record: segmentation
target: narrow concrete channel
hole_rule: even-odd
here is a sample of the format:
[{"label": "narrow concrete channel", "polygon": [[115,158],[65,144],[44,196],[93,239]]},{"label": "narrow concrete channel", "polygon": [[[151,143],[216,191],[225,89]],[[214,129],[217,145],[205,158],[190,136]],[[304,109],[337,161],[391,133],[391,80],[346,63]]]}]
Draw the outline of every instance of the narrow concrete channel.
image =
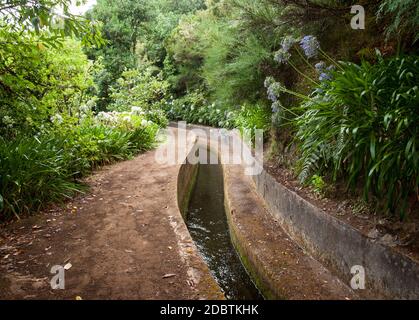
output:
[{"label": "narrow concrete channel", "polygon": [[[219,285],[224,291],[227,299],[238,300],[259,300],[263,298],[248,274],[241,261],[231,241],[227,219],[224,206],[223,174],[221,165],[215,165],[199,164],[195,186],[192,191],[188,207],[185,213],[186,220],[189,231],[197,246],[201,254]],[[200,152],[206,152],[201,149]]]}]

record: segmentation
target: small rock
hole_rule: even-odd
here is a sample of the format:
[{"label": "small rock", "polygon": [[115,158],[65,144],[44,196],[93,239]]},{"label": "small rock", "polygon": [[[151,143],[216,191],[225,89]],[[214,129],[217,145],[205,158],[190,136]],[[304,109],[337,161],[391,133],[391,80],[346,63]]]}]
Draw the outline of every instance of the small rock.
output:
[{"label": "small rock", "polygon": [[382,219],[381,218],[378,222],[378,224],[382,226],[386,224],[388,222],[386,220]]},{"label": "small rock", "polygon": [[370,230],[368,234],[367,233],[368,238],[375,239],[377,239],[379,236],[380,235],[378,230],[375,228],[371,230]]},{"label": "small rock", "polygon": [[380,240],[381,243],[388,246],[393,247],[395,247],[397,244],[394,237],[392,235],[388,234],[385,234]]}]

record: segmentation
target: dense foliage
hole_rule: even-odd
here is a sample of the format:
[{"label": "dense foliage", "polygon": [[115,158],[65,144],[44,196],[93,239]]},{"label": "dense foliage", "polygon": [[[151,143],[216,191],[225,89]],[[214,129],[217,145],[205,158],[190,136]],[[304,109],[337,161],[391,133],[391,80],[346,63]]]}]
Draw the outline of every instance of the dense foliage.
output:
[{"label": "dense foliage", "polygon": [[9,218],[12,213],[17,217],[23,213],[31,213],[43,208],[52,201],[57,202],[70,197],[83,188],[77,179],[88,173],[97,166],[128,158],[137,153],[152,147],[157,133],[158,126],[137,115],[122,115],[105,114],[94,119],[86,118],[78,125],[63,124],[57,123],[53,129],[31,137],[22,136],[10,141],[0,137],[0,192],[3,196],[3,204],[2,219]]},{"label": "dense foliage", "polygon": [[[264,129],[266,139],[279,149],[274,150],[304,183],[313,183],[319,191],[326,185],[344,182],[354,191],[377,205],[377,211],[403,216],[418,207],[418,47],[419,3],[415,0],[169,0],[98,0],[96,5],[81,18],[71,14],[68,0],[15,1],[7,0],[0,3],[0,209],[3,217],[44,208],[47,203],[69,197],[80,188],[78,179],[99,165],[126,158],[151,147],[158,128],[166,126],[169,119],[219,127],[247,130]],[[353,4],[363,5],[366,10],[366,30],[355,30],[350,27]]]},{"label": "dense foliage", "polygon": [[359,65],[348,63],[343,66],[343,70],[334,73],[333,79],[322,84],[302,106],[303,114],[296,119],[298,130],[296,137],[300,142],[301,155],[300,166],[300,178],[305,181],[315,173],[323,175],[331,174],[335,180],[339,177],[345,177],[352,188],[363,184],[366,198],[371,194],[384,200],[377,202],[386,210],[403,212],[407,206],[409,198],[413,200],[418,193],[419,179],[419,151],[417,147],[419,143],[419,91],[417,79],[419,79],[419,57],[399,57],[391,59],[379,59],[378,63],[372,65],[366,62]]},{"label": "dense foliage", "polygon": [[190,93],[181,98],[169,101],[166,106],[166,112],[169,118],[170,119],[176,121],[185,121],[202,125],[206,125],[215,127],[230,128],[234,128],[234,112],[227,109],[215,103],[210,103],[206,97],[200,92],[196,91],[191,93]]},{"label": "dense foliage", "polygon": [[[151,95],[157,96],[150,86],[149,99],[143,94],[142,104],[135,107],[128,100],[119,102],[127,104],[121,113],[96,113],[99,89],[96,79],[106,71],[102,58],[92,61],[87,58],[84,49],[91,50],[105,44],[101,36],[100,24],[89,19],[72,15],[69,11],[70,0],[46,1],[7,1],[0,4],[0,115],[0,220],[36,212],[51,203],[60,201],[71,196],[83,188],[79,179],[98,166],[128,158],[153,146],[159,127],[168,124],[163,112],[155,108]],[[153,86],[154,82],[150,81],[151,74],[143,73],[141,80]],[[127,94],[123,85],[115,85],[114,94],[118,96],[120,90]],[[61,5],[61,11],[53,5]]]}]

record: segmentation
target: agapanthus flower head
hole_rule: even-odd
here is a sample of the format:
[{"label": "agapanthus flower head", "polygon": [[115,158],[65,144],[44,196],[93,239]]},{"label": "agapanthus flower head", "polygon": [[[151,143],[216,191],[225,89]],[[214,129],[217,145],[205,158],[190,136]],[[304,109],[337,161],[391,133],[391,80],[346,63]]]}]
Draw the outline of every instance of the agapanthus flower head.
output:
[{"label": "agapanthus flower head", "polygon": [[328,73],[322,72],[320,75],[319,79],[320,81],[331,80],[332,78]]},{"label": "agapanthus flower head", "polygon": [[290,36],[286,36],[282,41],[281,46],[282,44],[282,50],[286,51],[284,52],[289,52],[289,51],[293,46],[296,42],[297,44],[297,39],[294,39],[296,38]]},{"label": "agapanthus flower head", "polygon": [[6,125],[13,125],[15,123],[13,119],[14,118],[10,118],[12,117],[6,115],[6,116],[3,117],[2,122]]},{"label": "agapanthus flower head", "polygon": [[62,124],[64,120],[63,121],[63,117],[59,114],[58,113],[56,114],[50,118],[51,122],[55,123],[53,124],[58,124],[58,125]]},{"label": "agapanthus flower head", "polygon": [[84,105],[81,105],[79,109],[82,114],[86,114],[90,112],[91,111],[91,107],[87,104],[82,104]]},{"label": "agapanthus flower head", "polygon": [[320,48],[320,44],[316,37],[311,35],[310,35],[303,37],[304,38],[300,41],[300,45],[304,52],[307,57],[308,58],[312,58],[317,56]]},{"label": "agapanthus flower head", "polygon": [[136,115],[140,115],[144,114],[143,109],[141,107],[133,106],[132,105],[131,112],[132,114]]},{"label": "agapanthus flower head", "polygon": [[150,122],[144,119],[141,121],[141,127],[147,127],[150,123]]},{"label": "agapanthus flower head", "polygon": [[267,91],[268,95],[268,98],[273,102],[279,101],[278,100],[278,96],[280,95],[281,91],[281,84],[278,82],[273,82],[269,87]]},{"label": "agapanthus flower head", "polygon": [[320,73],[324,71],[326,68],[326,63],[323,61],[318,62],[320,63],[315,64],[315,66],[316,70]]},{"label": "agapanthus flower head", "polygon": [[272,112],[274,113],[278,113],[280,110],[282,106],[280,102],[278,101],[276,101],[272,104],[271,109],[272,107]]},{"label": "agapanthus flower head", "polygon": [[264,82],[264,86],[265,88],[269,88],[275,81],[276,80],[272,77],[267,77]]},{"label": "agapanthus flower head", "polygon": [[289,58],[290,60],[291,54],[289,52],[282,49],[280,49],[275,53],[274,60],[281,64],[288,62]]}]

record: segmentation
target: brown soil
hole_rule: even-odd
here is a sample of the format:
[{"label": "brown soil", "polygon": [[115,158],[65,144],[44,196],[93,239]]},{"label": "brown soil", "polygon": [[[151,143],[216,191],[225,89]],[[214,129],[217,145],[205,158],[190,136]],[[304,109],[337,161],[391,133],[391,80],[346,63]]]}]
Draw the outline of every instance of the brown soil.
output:
[{"label": "brown soil", "polygon": [[[72,200],[62,208],[57,208],[31,218],[0,228],[0,299],[74,299],[79,297],[88,299],[223,299],[223,295],[200,256],[188,232],[178,209],[176,191],[178,166],[164,166],[156,164],[153,150],[132,160],[107,167],[90,177],[87,181],[91,188],[90,193]],[[57,265],[65,266],[69,262],[72,266],[65,274],[65,290],[51,290],[50,281],[53,276],[50,272],[52,266]]]},{"label": "brown soil", "polygon": [[[85,180],[91,188],[89,194],[77,197],[62,207],[58,207],[38,215],[0,228],[0,299],[140,299],[223,299],[223,295],[197,250],[190,236],[179,210],[177,200],[177,178],[180,166],[157,165],[154,150],[131,160],[107,167]],[[265,210],[258,211],[260,215],[249,216],[246,212],[254,212],[254,206],[264,207],[253,189],[239,190],[234,193],[238,198],[237,203],[248,204],[242,219],[236,222],[239,227],[247,226],[249,239],[256,248],[257,256],[263,258],[274,272],[276,278],[282,285],[282,293],[286,299],[351,299],[356,298],[347,287],[293,243]],[[284,184],[332,214],[339,212],[339,218],[361,227],[364,232],[368,232],[374,220],[355,217],[347,211],[335,210],[340,204],[329,199],[318,199],[307,189],[302,188],[286,171],[271,164],[266,168]],[[65,272],[66,290],[52,290],[50,285],[52,265],[65,265],[69,263],[72,267]],[[247,188],[249,183],[237,183],[243,188]]]},{"label": "brown soil", "polygon": [[265,170],[273,176],[276,180],[314,205],[323,209],[323,211],[347,223],[376,241],[392,247],[413,259],[419,262],[419,216],[418,212],[411,214],[406,221],[402,222],[398,219],[373,213],[366,207],[359,206],[359,198],[354,196],[352,197],[341,187],[326,196],[317,194],[312,188],[301,185],[292,172],[280,165],[276,159],[271,159],[265,162]]}]

